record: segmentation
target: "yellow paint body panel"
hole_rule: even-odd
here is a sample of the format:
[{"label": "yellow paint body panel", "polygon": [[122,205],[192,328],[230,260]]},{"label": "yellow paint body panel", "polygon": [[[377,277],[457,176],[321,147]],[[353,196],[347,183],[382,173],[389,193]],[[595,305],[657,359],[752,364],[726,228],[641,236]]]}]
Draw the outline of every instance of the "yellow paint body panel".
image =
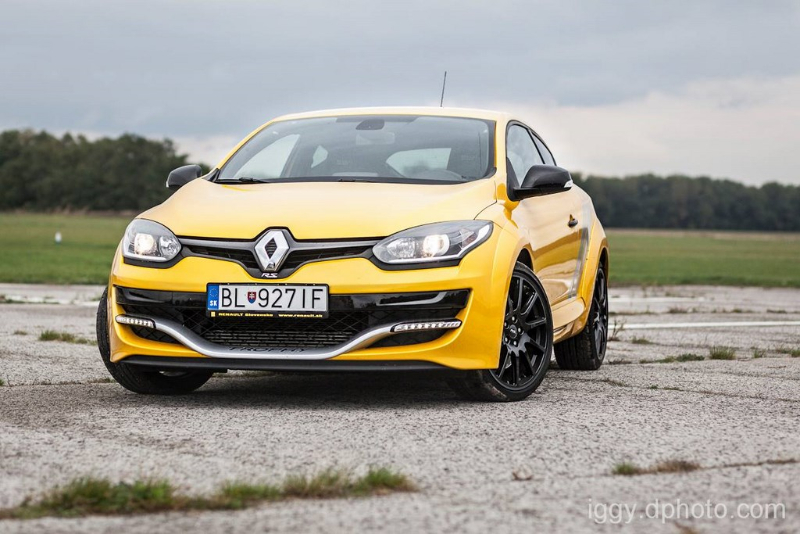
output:
[{"label": "yellow paint body panel", "polygon": [[399,231],[426,223],[474,218],[477,213],[494,201],[494,184],[489,179],[454,185],[423,185],[346,182],[317,182],[233,185],[212,183],[205,180],[194,180],[182,188],[164,203],[143,213],[140,217],[160,222],[179,236],[222,238],[253,239],[269,227],[289,228],[296,240],[387,236]]},{"label": "yellow paint body panel", "polygon": [[[223,185],[200,180],[191,181],[166,201],[139,216],[156,221],[183,237],[253,239],[269,227],[287,227],[296,239],[317,239],[383,237],[417,225],[445,221],[480,219],[494,222],[491,238],[467,254],[456,267],[384,271],[365,258],[351,258],[310,263],[274,283],[327,284],[331,294],[433,291],[471,289],[468,305],[458,316],[464,324],[434,341],[415,345],[360,349],[335,357],[340,360],[407,360],[426,361],[458,369],[497,368],[506,295],[515,261],[527,252],[552,304],[556,342],[579,332],[586,324],[597,265],[608,243],[586,193],[575,187],[570,191],[513,202],[506,195],[505,161],[505,128],[511,117],[503,113],[445,108],[363,108],[286,116],[275,120],[330,116],[378,114],[412,114],[472,117],[496,121],[496,173],[488,178],[457,185],[423,185],[345,182]],[[187,256],[170,268],[159,269],[125,264],[118,248],[109,281],[109,326],[112,361],[118,362],[131,355],[182,357],[204,357],[181,345],[149,341],[135,335],[128,326],[119,325],[112,319],[125,311],[116,303],[115,286],[164,291],[205,292],[207,283],[271,283],[251,276],[239,265],[229,261]],[[566,227],[570,214],[585,220],[574,233]],[[256,132],[258,128],[222,161],[220,166]]]}]

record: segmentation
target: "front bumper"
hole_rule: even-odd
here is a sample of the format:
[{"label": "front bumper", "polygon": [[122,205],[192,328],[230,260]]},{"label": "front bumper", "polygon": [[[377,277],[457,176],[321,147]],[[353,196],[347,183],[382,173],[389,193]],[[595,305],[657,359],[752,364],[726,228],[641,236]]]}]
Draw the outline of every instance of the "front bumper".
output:
[{"label": "front bumper", "polygon": [[244,318],[209,317],[206,312],[206,293],[156,291],[114,287],[115,301],[126,313],[114,316],[115,323],[128,326],[138,337],[148,340],[185,346],[204,356],[227,359],[325,360],[366,347],[409,345],[436,340],[448,331],[462,326],[456,316],[463,311],[469,300],[469,290],[460,290],[424,293],[403,293],[334,295],[329,298],[329,314],[325,319],[256,317]]},{"label": "front bumper", "polygon": [[[507,259],[498,262],[504,232],[499,231],[455,266],[431,269],[384,271],[365,258],[343,259],[307,264],[280,283],[328,283],[333,313],[335,300],[341,304],[349,300],[354,312],[376,302],[375,296],[401,295],[411,299],[411,306],[396,306],[414,314],[383,314],[381,320],[369,321],[364,329],[345,331],[346,336],[320,340],[318,330],[308,327],[309,346],[296,342],[281,343],[280,338],[261,338],[265,333],[242,334],[232,340],[217,333],[209,334],[185,315],[169,316],[131,305],[131,294],[194,296],[197,320],[204,315],[206,283],[269,283],[252,277],[239,265],[233,262],[208,258],[188,257],[166,270],[125,264],[117,254],[110,279],[108,312],[112,362],[119,362],[131,357],[130,363],[176,365],[185,357],[187,367],[208,364],[208,368],[242,368],[242,362],[251,362],[245,368],[267,368],[257,363],[283,361],[288,369],[305,361],[332,362],[331,368],[343,366],[341,362],[350,361],[356,363],[405,362],[411,366],[426,364],[462,369],[493,368],[497,366],[501,336],[503,309],[508,278]],[[448,328],[436,328],[429,339],[416,339],[405,344],[394,329],[399,323],[449,321]],[[142,328],[117,322],[117,317],[126,315],[154,320],[154,329],[164,337],[143,335]],[[425,301],[442,295],[450,305],[428,307]],[[429,296],[417,300],[412,294]],[[389,307],[379,306],[384,313]]]}]

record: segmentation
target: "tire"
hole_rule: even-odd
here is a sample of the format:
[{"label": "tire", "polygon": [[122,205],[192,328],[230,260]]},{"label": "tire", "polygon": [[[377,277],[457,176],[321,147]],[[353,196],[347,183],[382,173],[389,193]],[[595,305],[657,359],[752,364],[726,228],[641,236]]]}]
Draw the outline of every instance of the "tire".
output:
[{"label": "tire", "polygon": [[606,351],[608,339],[608,303],[607,282],[603,267],[601,265],[598,269],[587,323],[582,331],[576,335],[555,345],[555,356],[559,368],[566,370],[597,370],[602,365]]},{"label": "tire", "polygon": [[498,369],[455,371],[448,377],[448,384],[461,397],[471,400],[501,402],[520,401],[532,394],[542,382],[547,372],[553,347],[553,330],[551,309],[544,290],[536,275],[525,265],[517,264],[513,272],[508,294]]},{"label": "tire", "polygon": [[106,289],[103,294],[97,311],[96,330],[99,351],[104,364],[111,375],[120,385],[133,392],[142,394],[171,395],[188,394],[202,386],[209,380],[213,373],[207,372],[183,371],[171,372],[144,370],[122,363],[115,363],[110,361],[110,346],[107,316],[107,296],[108,290]]}]

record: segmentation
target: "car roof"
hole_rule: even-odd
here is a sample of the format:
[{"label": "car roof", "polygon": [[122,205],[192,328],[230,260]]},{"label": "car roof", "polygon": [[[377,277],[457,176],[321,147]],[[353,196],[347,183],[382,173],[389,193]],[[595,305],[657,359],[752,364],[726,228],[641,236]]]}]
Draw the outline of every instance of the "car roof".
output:
[{"label": "car roof", "polygon": [[511,116],[507,113],[488,110],[450,107],[414,107],[395,106],[391,107],[368,107],[333,109],[290,114],[278,117],[273,121],[280,121],[309,118],[339,116],[378,115],[419,115],[453,117],[472,118],[502,122],[511,120]]}]

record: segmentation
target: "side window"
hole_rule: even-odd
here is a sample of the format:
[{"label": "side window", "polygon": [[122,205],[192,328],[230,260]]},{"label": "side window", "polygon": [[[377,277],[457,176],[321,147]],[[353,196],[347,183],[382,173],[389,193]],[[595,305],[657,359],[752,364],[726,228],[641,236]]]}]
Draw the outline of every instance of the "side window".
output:
[{"label": "side window", "polygon": [[506,154],[514,173],[516,180],[516,185],[519,186],[530,168],[534,165],[543,163],[527,129],[517,125],[512,125],[508,131],[506,145]]},{"label": "side window", "polygon": [[544,144],[538,137],[534,136],[534,140],[537,147],[543,159],[545,164],[550,165],[556,165],[555,161],[551,153]]}]

